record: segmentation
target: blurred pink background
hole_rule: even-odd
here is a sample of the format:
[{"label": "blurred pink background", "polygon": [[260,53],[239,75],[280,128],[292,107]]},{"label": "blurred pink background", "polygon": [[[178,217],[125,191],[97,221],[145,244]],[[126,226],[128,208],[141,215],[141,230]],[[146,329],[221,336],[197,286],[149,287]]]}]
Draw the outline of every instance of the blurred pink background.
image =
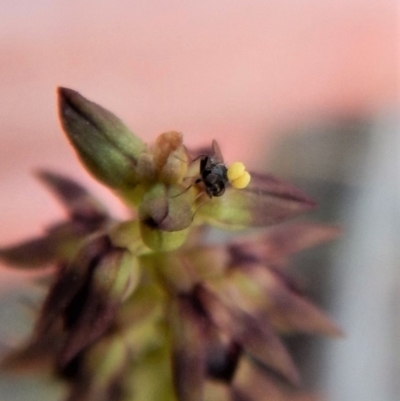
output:
[{"label": "blurred pink background", "polygon": [[[201,145],[218,138],[227,160],[244,160],[250,168],[266,167],[273,146],[287,133],[324,119],[349,117],[370,118],[384,114],[399,107],[397,72],[398,8],[396,0],[295,0],[166,1],[160,0],[112,1],[92,0],[82,2],[62,0],[6,1],[0,2],[0,118],[1,136],[0,159],[0,205],[1,209],[0,244],[5,245],[40,232],[45,225],[62,216],[61,211],[44,189],[36,182],[31,173],[35,168],[44,167],[79,177],[111,204],[116,204],[112,196],[84,173],[62,133],[57,120],[55,88],[60,85],[72,88],[117,114],[140,136],[150,143],[159,133],[169,130],[182,130],[189,146]],[[17,277],[3,273],[0,285],[7,285]],[[117,203],[117,214],[125,210]]]},{"label": "blurred pink background", "polygon": [[57,120],[55,90],[58,85],[71,87],[116,113],[138,134],[150,142],[162,131],[174,129],[184,132],[187,144],[198,145],[215,138],[220,141],[227,159],[242,159],[254,169],[260,158],[265,159],[277,135],[289,128],[331,115],[374,114],[391,107],[397,102],[396,61],[396,2],[392,0],[365,0],[227,1],[88,1],[82,2],[38,0],[13,2],[4,0],[0,5],[0,120],[2,144],[0,148],[0,206],[4,212],[0,229],[0,243],[9,243],[34,230],[60,213],[31,176],[31,171],[38,167],[50,167],[77,176],[82,171],[62,134]]}]

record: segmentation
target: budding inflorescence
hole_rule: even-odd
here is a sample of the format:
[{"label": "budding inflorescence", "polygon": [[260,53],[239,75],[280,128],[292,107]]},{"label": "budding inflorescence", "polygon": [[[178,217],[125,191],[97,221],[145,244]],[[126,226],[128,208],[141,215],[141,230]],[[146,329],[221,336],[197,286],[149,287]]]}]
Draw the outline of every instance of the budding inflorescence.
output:
[{"label": "budding inflorescence", "polygon": [[[257,399],[261,401],[292,400],[293,391],[276,387],[271,377],[280,377],[293,385],[298,384],[298,373],[280,337],[282,333],[303,332],[336,335],[341,334],[335,325],[296,290],[284,269],[284,263],[291,254],[334,238],[337,234],[336,228],[304,224],[282,225],[252,239],[225,244],[208,245],[202,239],[203,228],[209,226],[232,230],[265,227],[313,209],[316,203],[291,185],[268,175],[247,172],[242,161],[226,166],[218,143],[214,139],[210,151],[190,160],[181,134],[173,131],[161,134],[152,146],[147,145],[110,112],[69,89],[59,88],[60,119],[67,136],[83,164],[94,177],[114,191],[133,212],[129,220],[117,221],[79,184],[61,175],[41,171],[39,176],[64,204],[69,218],[49,228],[42,237],[0,250],[0,258],[9,264],[22,268],[34,268],[54,264],[55,278],[48,291],[29,342],[4,360],[0,368],[7,369],[31,366],[38,369],[47,362],[55,377],[69,383],[68,401],[161,401],[185,401]],[[194,180],[188,188],[184,180],[188,177]]]}]

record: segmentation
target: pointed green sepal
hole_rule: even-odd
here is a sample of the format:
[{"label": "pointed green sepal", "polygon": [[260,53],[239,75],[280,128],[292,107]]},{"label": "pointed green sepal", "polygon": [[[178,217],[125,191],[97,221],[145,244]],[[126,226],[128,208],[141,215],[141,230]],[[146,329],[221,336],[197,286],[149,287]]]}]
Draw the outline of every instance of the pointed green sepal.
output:
[{"label": "pointed green sepal", "polygon": [[314,209],[316,205],[314,201],[294,186],[270,175],[251,173],[251,184],[244,189],[236,189],[232,187],[228,188],[223,196],[213,198],[206,203],[200,197],[198,202],[200,203],[196,218],[200,218],[208,224],[225,229],[241,229],[255,227],[264,227],[284,221]]},{"label": "pointed green sepal", "polygon": [[66,88],[58,88],[59,100],[59,113],[62,126],[66,133],[70,142],[75,149],[79,157],[85,166],[97,179],[113,189],[121,189],[133,187],[138,183],[135,167],[139,156],[146,148],[145,144],[138,138],[113,114],[102,107],[88,100],[77,92]]}]

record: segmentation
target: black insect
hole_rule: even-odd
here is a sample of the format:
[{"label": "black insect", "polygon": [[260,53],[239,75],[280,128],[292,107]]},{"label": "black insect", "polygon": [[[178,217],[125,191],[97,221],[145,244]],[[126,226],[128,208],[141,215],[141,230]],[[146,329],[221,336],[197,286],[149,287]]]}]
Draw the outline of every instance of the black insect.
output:
[{"label": "black insect", "polygon": [[196,179],[195,184],[202,182],[204,186],[205,191],[210,198],[222,196],[224,193],[227,185],[229,181],[227,175],[227,168],[224,163],[220,148],[217,142],[213,139],[212,146],[213,155],[206,155],[201,157],[200,162],[200,177]]}]

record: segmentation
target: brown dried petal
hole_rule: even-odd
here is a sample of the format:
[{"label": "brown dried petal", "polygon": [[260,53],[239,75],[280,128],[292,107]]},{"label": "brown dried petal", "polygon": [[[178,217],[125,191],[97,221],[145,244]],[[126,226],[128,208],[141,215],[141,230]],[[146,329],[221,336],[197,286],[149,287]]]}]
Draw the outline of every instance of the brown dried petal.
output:
[{"label": "brown dried petal", "polygon": [[183,138],[181,133],[175,131],[171,131],[162,134],[157,137],[153,148],[153,153],[157,170],[160,171],[163,167],[167,161],[171,153],[175,151],[181,147],[183,143]]},{"label": "brown dried petal", "polygon": [[179,182],[185,175],[187,168],[187,158],[186,151],[183,145],[183,141],[182,134],[178,132],[172,131],[161,134],[158,138],[157,138],[153,148],[154,159],[158,173],[158,177],[160,181],[167,184],[171,184]]}]

